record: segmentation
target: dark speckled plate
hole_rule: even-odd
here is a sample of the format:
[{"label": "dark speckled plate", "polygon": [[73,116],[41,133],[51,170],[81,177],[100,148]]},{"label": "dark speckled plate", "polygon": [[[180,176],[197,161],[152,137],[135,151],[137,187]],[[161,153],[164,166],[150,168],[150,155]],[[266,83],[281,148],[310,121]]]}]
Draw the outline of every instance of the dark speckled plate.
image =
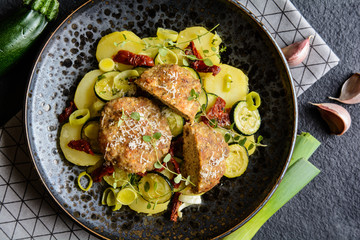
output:
[{"label": "dark speckled plate", "polygon": [[[63,22],[47,42],[37,61],[29,84],[26,103],[26,130],[33,160],[44,183],[55,200],[72,218],[93,233],[105,238],[118,239],[206,239],[224,236],[240,227],[258,211],[272,194],[283,176],[293,148],[297,122],[296,100],[290,74],[278,47],[264,27],[243,7],[234,1],[196,0],[192,1],[184,0],[110,0],[89,2],[76,11]],[[177,223],[170,223],[168,213],[158,216],[147,216],[143,214],[137,214],[125,207],[120,211],[114,212],[100,204],[101,193],[105,186],[96,183],[89,192],[83,193],[76,185],[75,181],[79,173],[85,170],[67,162],[62,155],[57,141],[60,129],[57,117],[73,97],[76,86],[84,74],[90,70],[97,68],[95,53],[97,42],[101,37],[113,31],[131,30],[141,37],[155,36],[157,27],[169,28],[179,30],[196,25],[204,26],[209,29],[219,23],[217,31],[228,48],[222,62],[241,68],[248,74],[250,81],[250,89],[259,92],[262,98],[261,112],[262,122],[260,133],[268,147],[259,149],[251,158],[248,169],[244,175],[235,179],[228,179],[224,177],[219,185],[203,196],[203,204],[185,209],[183,218]]]}]

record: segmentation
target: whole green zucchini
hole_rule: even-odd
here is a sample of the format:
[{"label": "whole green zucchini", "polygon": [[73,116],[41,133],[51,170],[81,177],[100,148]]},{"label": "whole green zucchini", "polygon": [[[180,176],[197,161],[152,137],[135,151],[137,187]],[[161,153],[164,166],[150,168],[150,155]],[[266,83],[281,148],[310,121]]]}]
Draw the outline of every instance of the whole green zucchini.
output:
[{"label": "whole green zucchini", "polygon": [[42,32],[48,23],[50,21],[56,18],[57,14],[58,14],[59,4],[57,0],[24,0],[24,6],[17,11],[0,22],[0,76],[12,66],[29,48],[35,40]]}]

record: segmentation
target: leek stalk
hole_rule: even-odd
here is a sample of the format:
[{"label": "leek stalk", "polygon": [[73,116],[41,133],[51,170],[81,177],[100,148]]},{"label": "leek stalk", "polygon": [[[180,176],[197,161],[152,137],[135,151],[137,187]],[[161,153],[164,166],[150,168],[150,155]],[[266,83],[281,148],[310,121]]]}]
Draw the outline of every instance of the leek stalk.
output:
[{"label": "leek stalk", "polygon": [[310,182],[313,178],[319,174],[320,170],[306,160],[310,157],[320,144],[321,143],[308,133],[303,133],[297,137],[292,159],[291,160],[290,165],[282,181],[273,195],[259,212],[239,229],[231,234],[225,237],[224,240],[233,240],[237,239],[246,240],[250,240],[267,220],[296,194]]},{"label": "leek stalk", "polygon": [[301,159],[308,160],[310,157],[320,145],[320,142],[310,134],[305,132],[304,132],[297,136],[294,149],[291,160],[289,166],[289,167],[293,164],[298,160]]}]

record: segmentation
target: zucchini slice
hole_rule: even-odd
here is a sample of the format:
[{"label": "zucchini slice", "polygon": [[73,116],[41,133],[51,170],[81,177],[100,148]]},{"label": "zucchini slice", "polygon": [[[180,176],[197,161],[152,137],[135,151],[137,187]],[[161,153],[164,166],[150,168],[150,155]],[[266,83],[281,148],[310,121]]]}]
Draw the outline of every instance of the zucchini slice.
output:
[{"label": "zucchini slice", "polygon": [[231,144],[229,147],[230,152],[228,157],[225,161],[225,171],[224,176],[229,178],[233,178],[241,176],[246,170],[248,165],[249,160],[248,159],[248,154],[246,148],[238,144]]},{"label": "zucchini slice", "polygon": [[190,67],[184,66],[182,67],[184,68],[190,72],[192,76],[196,79],[199,79],[202,85],[202,81],[200,76],[198,72],[194,69]]},{"label": "zucchini slice", "polygon": [[162,110],[162,113],[165,117],[167,121],[170,128],[171,134],[172,132],[173,137],[175,137],[179,135],[183,132],[184,119],[169,108],[168,107],[164,107]]},{"label": "zucchini slice", "polygon": [[149,215],[156,214],[166,211],[170,202],[171,201],[168,201],[164,203],[151,205],[150,209],[149,206],[149,202],[140,197],[134,201],[134,202],[129,205],[128,204],[129,208],[137,212],[138,213],[145,213]]},{"label": "zucchini slice", "polygon": [[118,188],[123,186],[128,183],[128,173],[121,169],[117,167],[115,167],[114,170],[115,170],[113,174],[111,175],[105,175],[103,178],[108,184],[114,188]]},{"label": "zucchini slice", "polygon": [[140,194],[141,194],[142,198],[151,203],[157,203],[155,204],[161,203],[159,204],[164,203],[170,200],[172,196],[173,192],[173,187],[170,181],[167,177],[160,173],[156,172],[152,172],[148,173],[143,177],[141,179],[138,186]]},{"label": "zucchini slice", "polygon": [[257,109],[252,111],[248,109],[248,106],[246,101],[240,101],[236,103],[235,103],[231,110],[230,115],[230,119],[233,124],[234,122],[234,129],[240,133],[241,134],[248,136],[252,135],[256,133],[260,127],[261,121],[260,115]]},{"label": "zucchini slice", "polygon": [[208,104],[208,96],[205,90],[204,89],[203,87],[202,90],[199,96],[199,100],[200,106],[201,106],[205,105],[205,109],[207,108]]},{"label": "zucchini slice", "polygon": [[101,119],[98,117],[90,119],[82,126],[81,133],[81,138],[89,142],[92,150],[95,152],[93,153],[101,153],[98,141],[98,136],[100,125],[99,120]]},{"label": "zucchini slice", "polygon": [[125,70],[127,71],[120,72],[114,71],[105,73],[99,76],[94,86],[94,90],[97,97],[104,101],[109,101],[121,97],[134,95],[136,91],[136,87],[134,83],[131,83],[127,80],[132,77],[138,77],[139,75],[136,70]]},{"label": "zucchini slice", "polygon": [[154,61],[155,65],[166,64],[178,64],[178,58],[176,53],[169,49],[162,49],[163,52],[159,52],[156,56]]},{"label": "zucchini slice", "polygon": [[207,93],[208,99],[208,104],[206,110],[207,113],[210,109],[210,108],[214,106],[216,101],[218,97],[216,94],[212,93]]}]

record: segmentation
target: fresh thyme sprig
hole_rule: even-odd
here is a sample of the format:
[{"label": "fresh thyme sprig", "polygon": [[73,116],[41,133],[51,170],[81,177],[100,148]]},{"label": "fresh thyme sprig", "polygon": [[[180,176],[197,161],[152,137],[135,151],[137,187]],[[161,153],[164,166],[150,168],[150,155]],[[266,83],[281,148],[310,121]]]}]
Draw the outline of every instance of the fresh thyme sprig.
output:
[{"label": "fresh thyme sprig", "polygon": [[[209,122],[210,125],[214,128],[219,128],[224,130],[227,131],[224,136],[224,139],[226,143],[233,142],[235,142],[242,146],[244,146],[247,140],[246,136],[240,134],[234,130],[234,123],[231,124],[229,129],[224,127],[218,126],[216,119],[210,119],[207,115],[206,110],[206,106],[205,104],[201,104],[199,100],[199,95],[193,88],[190,92],[190,96],[188,98],[189,102],[191,100],[195,100],[199,103],[201,107],[200,108],[201,112],[198,115],[198,117],[204,116]],[[249,140],[251,143],[248,147],[247,149],[250,150],[256,146],[261,147],[267,147],[267,145],[260,143],[263,139],[262,135],[258,136],[258,137],[256,142]]]},{"label": "fresh thyme sprig", "polygon": [[136,112],[132,112],[129,117],[128,115],[127,116],[123,109],[122,112],[122,114],[118,121],[117,127],[120,127],[123,122],[130,118],[134,120],[138,121],[142,118],[141,117],[140,113]]},{"label": "fresh thyme sprig", "polygon": [[169,168],[167,164],[171,159],[171,155],[169,152],[163,159],[164,165],[162,164],[161,163],[157,153],[157,150],[156,141],[160,139],[161,137],[161,133],[159,132],[155,132],[152,136],[146,135],[143,136],[143,140],[151,144],[155,150],[157,160],[154,165],[154,166],[156,169],[160,169],[164,168],[165,169],[176,176],[174,179],[174,182],[178,184],[179,183],[182,181],[184,181],[186,186],[190,184],[194,186],[196,185],[190,181],[190,176],[189,176],[186,178],[183,177],[181,173],[177,173],[173,171]]}]

